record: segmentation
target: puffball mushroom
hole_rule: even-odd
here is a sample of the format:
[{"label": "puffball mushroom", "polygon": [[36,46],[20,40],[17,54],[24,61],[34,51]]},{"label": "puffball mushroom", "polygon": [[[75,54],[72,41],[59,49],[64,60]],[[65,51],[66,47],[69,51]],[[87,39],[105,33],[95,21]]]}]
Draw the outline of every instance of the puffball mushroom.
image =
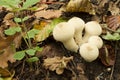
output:
[{"label": "puffball mushroom", "polygon": [[70,27],[68,23],[67,25],[67,22],[60,22],[62,23],[58,23],[53,30],[53,36],[55,40],[62,42],[66,49],[70,50],[71,51],[77,52],[78,50],[78,46],[75,41],[73,37],[75,32],[75,31],[74,27]]},{"label": "puffball mushroom", "polygon": [[82,58],[88,62],[92,62],[92,61],[96,60],[99,55],[99,51],[97,47],[98,46],[93,45],[89,43],[85,43],[80,46],[80,50],[79,51]]},{"label": "puffball mushroom", "polygon": [[85,25],[85,33],[83,37],[83,43],[87,42],[90,36],[98,36],[102,33],[102,29],[99,23],[95,21],[89,21],[91,22],[87,22]]},{"label": "puffball mushroom", "polygon": [[98,36],[92,36],[88,39],[88,43],[90,43],[97,46],[99,50],[103,45],[103,40]]},{"label": "puffball mushroom", "polygon": [[68,23],[70,26],[75,28],[75,35],[74,33],[75,42],[78,44],[76,45],[81,45],[82,41],[82,32],[84,28],[85,24],[85,23],[82,19],[77,17],[75,17],[71,18],[69,21],[68,19]]}]

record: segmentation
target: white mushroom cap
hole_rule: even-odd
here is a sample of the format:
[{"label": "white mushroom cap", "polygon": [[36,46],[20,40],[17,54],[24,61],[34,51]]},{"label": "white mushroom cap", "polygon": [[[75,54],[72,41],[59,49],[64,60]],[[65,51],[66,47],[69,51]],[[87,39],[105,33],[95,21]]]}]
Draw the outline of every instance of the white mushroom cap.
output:
[{"label": "white mushroom cap", "polygon": [[103,40],[98,36],[92,36],[88,39],[88,43],[90,43],[97,46],[99,49],[103,46]]},{"label": "white mushroom cap", "polygon": [[68,22],[60,22],[62,23],[58,23],[53,30],[53,35],[54,39],[63,43],[66,49],[70,50],[71,51],[77,52],[78,48],[78,47],[74,40],[73,35],[74,37],[74,31],[75,33],[74,27],[70,27],[67,23]]},{"label": "white mushroom cap", "polygon": [[82,58],[88,62],[92,62],[92,61],[96,60],[99,55],[99,51],[97,47],[98,46],[93,45],[89,43],[85,43],[81,45],[80,48],[80,54]]},{"label": "white mushroom cap", "polygon": [[102,33],[102,29],[99,23],[95,21],[89,21],[91,22],[87,22],[85,25],[85,35],[83,37],[83,41],[86,42],[87,42],[90,36],[97,36],[101,34]]},{"label": "white mushroom cap", "polygon": [[64,42],[62,41],[67,41],[68,40],[74,36],[74,33],[75,31],[73,27],[69,27],[67,24],[67,22],[63,22],[59,23],[54,27],[53,32],[53,38],[54,36],[55,40],[60,41]]},{"label": "white mushroom cap", "polygon": [[78,17],[75,17],[71,18],[68,22],[69,25],[75,28],[75,33],[74,37],[77,44],[80,45],[81,45],[82,41],[82,32],[85,26],[85,22],[80,18]]}]

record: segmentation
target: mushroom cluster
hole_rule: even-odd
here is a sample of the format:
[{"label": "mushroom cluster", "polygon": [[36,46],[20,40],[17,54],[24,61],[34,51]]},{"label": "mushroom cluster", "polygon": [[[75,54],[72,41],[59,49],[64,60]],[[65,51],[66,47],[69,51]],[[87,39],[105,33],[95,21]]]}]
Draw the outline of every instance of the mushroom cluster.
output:
[{"label": "mushroom cluster", "polygon": [[87,61],[90,62],[96,60],[99,55],[99,49],[102,47],[103,43],[102,39],[98,36],[102,33],[102,29],[100,25],[100,24],[95,21],[90,21],[86,23],[80,18],[76,17],[74,17],[72,18],[66,22],[63,22],[59,23],[54,27],[53,32],[53,36],[55,40],[62,42],[65,48],[71,51],[76,52],[79,50],[79,52],[82,58]]}]

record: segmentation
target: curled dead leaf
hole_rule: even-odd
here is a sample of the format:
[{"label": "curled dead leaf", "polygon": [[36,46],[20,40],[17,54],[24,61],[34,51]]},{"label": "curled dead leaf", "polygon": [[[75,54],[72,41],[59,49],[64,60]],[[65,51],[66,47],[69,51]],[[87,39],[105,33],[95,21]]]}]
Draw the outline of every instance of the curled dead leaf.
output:
[{"label": "curled dead leaf", "polygon": [[64,69],[62,68],[56,68],[56,73],[59,75],[63,73],[64,71]]},{"label": "curled dead leaf", "polygon": [[4,17],[4,20],[9,20],[13,18],[14,18],[14,14],[13,13],[9,13],[5,15],[7,16]]},{"label": "curled dead leaf", "polygon": [[0,66],[0,73],[1,77],[7,77],[11,76],[11,72],[8,70],[4,68],[1,68]]},{"label": "curled dead leaf", "polygon": [[69,62],[71,62],[69,61],[73,59],[72,55],[71,57],[64,57],[62,58],[58,57],[48,58],[44,60],[44,64],[43,64],[45,68],[51,70],[52,71],[56,71],[57,74],[62,74],[64,72],[64,68],[66,68],[68,63]]},{"label": "curled dead leaf", "polygon": [[114,2],[110,2],[109,5],[109,9],[108,9],[111,13],[113,15],[119,15],[120,10]]},{"label": "curled dead leaf", "polygon": [[0,67],[4,68],[8,66],[8,61],[12,62],[11,63],[15,62],[15,59],[13,57],[14,53],[15,53],[13,48],[10,46],[8,46],[0,56]]},{"label": "curled dead leaf", "polygon": [[105,45],[100,49],[100,53],[99,58],[100,58],[102,63],[107,66],[109,66],[114,65],[115,61],[115,52],[113,47],[109,45]]},{"label": "curled dead leaf", "polygon": [[86,12],[90,14],[95,15],[95,11],[93,6],[90,2],[89,0],[70,0],[70,1],[67,6],[66,9],[67,12]]}]

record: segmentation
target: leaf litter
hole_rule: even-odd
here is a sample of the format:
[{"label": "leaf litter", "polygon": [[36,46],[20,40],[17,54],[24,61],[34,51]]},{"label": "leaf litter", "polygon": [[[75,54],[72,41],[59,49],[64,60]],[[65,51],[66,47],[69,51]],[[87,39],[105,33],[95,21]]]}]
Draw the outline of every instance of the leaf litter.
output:
[{"label": "leaf litter", "polygon": [[[42,74],[43,77],[44,75],[44,78],[40,77],[37,79],[45,79],[50,78],[51,74],[48,73],[55,73],[60,74],[58,75],[54,74],[58,77],[62,76],[61,75],[70,74],[71,76],[72,77],[67,76],[65,79],[65,76],[61,77],[63,80],[67,79],[70,80],[81,80],[79,79],[86,80],[90,79],[95,80],[95,76],[91,76],[86,76],[86,73],[90,75],[99,75],[92,72],[94,72],[95,71],[91,71],[90,74],[86,72],[88,67],[85,65],[89,63],[84,62],[83,59],[79,58],[77,61],[77,58],[81,56],[76,56],[74,55],[79,55],[68,51],[66,51],[62,44],[58,42],[54,41],[54,39],[51,40],[52,34],[51,34],[53,29],[56,24],[63,21],[63,20],[59,19],[62,17],[65,17],[64,13],[79,13],[83,12],[84,13],[89,13],[86,15],[94,16],[98,18],[93,20],[97,20],[101,23],[103,23],[107,24],[107,28],[105,28],[106,30],[105,35],[106,36],[114,38],[114,41],[118,40],[120,34],[118,32],[117,34],[118,37],[115,36],[117,35],[113,35],[111,34],[116,34],[116,32],[110,31],[112,29],[112,30],[117,31],[120,27],[119,9],[117,5],[118,4],[118,0],[115,4],[112,0],[111,1],[105,0],[97,1],[97,3],[92,3],[95,1],[93,0],[78,0],[72,1],[74,0],[67,1],[64,3],[62,3],[62,10],[61,8],[57,9],[59,10],[49,9],[49,5],[54,4],[56,4],[55,2],[59,2],[57,4],[61,4],[61,2],[54,0],[42,0],[41,3],[38,2],[37,6],[40,5],[38,10],[36,10],[32,15],[28,15],[32,17],[34,16],[36,19],[31,22],[33,27],[31,28],[36,29],[40,30],[38,34],[37,30],[35,34],[33,31],[32,35],[33,34],[31,38],[32,44],[35,42],[35,44],[40,43],[40,47],[42,44],[43,49],[42,52],[37,52],[36,56],[37,56],[38,61],[35,63],[40,63],[35,65],[33,69],[34,70],[38,69],[38,74],[40,74],[41,75],[41,71],[46,72],[47,70],[47,73]],[[14,48],[21,50],[25,48],[24,46],[25,46],[22,36],[24,36],[20,34],[16,36],[8,36],[7,38],[3,31],[9,28],[17,25],[14,20],[14,16],[13,14],[8,12],[6,16],[2,18],[4,19],[3,20],[0,24],[1,24],[0,30],[1,28],[0,37],[0,67],[4,68],[3,69],[7,67],[9,68],[9,66],[8,62],[12,62],[9,64],[13,64],[13,62],[17,63],[20,61],[15,62],[15,61],[13,57],[14,52]],[[115,53],[113,48],[111,46],[111,42],[109,45],[105,44],[104,45],[100,51],[100,54],[98,60],[99,60],[100,59],[102,64],[104,64],[104,66],[114,66],[116,59]],[[20,80],[27,79],[34,79],[37,77],[27,77],[21,76],[20,79]],[[18,69],[25,70],[29,68],[24,67],[28,64],[23,62],[23,67]],[[98,65],[94,66],[94,62],[93,62],[91,67],[90,65],[90,69],[96,68],[96,66],[100,67],[102,65]],[[25,73],[21,71],[21,75],[25,75],[27,74]],[[29,4],[22,4],[25,6],[29,6]],[[111,38],[108,39],[104,38],[102,39],[107,40],[111,40]],[[15,47],[11,47],[13,42]],[[107,20],[103,20],[104,17],[105,19],[107,15]],[[36,24],[35,22],[34,24],[35,20],[39,21]],[[83,68],[81,64],[85,64]],[[101,71],[99,68],[98,72],[100,73]],[[110,35],[107,34],[107,33],[109,31]],[[110,15],[108,15],[108,12],[110,12]],[[16,73],[20,71],[16,70]],[[58,21],[54,19],[56,19],[57,17]],[[107,30],[108,27],[109,28],[111,29]],[[6,70],[2,71],[5,72],[6,72]],[[75,15],[73,16],[77,16],[79,15]],[[40,68],[36,67],[39,66]],[[14,74],[17,75],[18,77],[18,74]],[[87,7],[87,8],[84,7],[88,6]],[[96,63],[97,61],[97,60],[95,61]],[[106,77],[103,78],[106,79]],[[66,72],[68,71],[69,73]],[[111,74],[112,76],[112,71]],[[94,79],[92,78],[93,77],[94,77]],[[72,71],[72,75],[71,73]]]}]

